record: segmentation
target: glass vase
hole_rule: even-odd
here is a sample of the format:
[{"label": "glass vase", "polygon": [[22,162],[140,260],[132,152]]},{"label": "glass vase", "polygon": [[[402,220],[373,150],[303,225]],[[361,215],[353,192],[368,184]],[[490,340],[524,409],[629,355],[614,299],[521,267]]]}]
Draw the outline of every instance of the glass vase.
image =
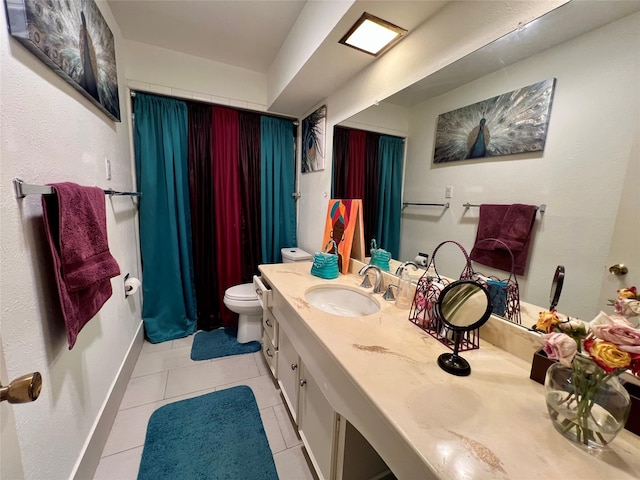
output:
[{"label": "glass vase", "polygon": [[608,374],[588,358],[579,355],[574,358],[572,367],[566,367],[559,363],[553,364],[547,371],[545,379],[545,399],[550,418],[556,430],[569,440],[587,449],[605,447],[611,442],[625,425],[630,409],[630,396],[619,381],[618,372]]}]

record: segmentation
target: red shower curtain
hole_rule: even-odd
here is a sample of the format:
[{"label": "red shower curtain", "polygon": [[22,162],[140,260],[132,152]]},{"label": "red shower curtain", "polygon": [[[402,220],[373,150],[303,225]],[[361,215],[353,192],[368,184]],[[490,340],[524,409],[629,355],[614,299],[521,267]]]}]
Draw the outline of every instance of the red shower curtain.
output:
[{"label": "red shower curtain", "polygon": [[241,228],[242,216],[239,171],[239,126],[238,111],[220,107],[213,107],[212,131],[211,138],[212,143],[211,148],[213,168],[214,202],[217,221],[217,227],[215,232],[216,250],[216,262],[218,285],[217,293],[222,315],[222,319],[224,327],[235,327],[237,323],[237,315],[227,309],[222,300],[226,289],[231,286],[242,283],[243,257],[241,247]]}]

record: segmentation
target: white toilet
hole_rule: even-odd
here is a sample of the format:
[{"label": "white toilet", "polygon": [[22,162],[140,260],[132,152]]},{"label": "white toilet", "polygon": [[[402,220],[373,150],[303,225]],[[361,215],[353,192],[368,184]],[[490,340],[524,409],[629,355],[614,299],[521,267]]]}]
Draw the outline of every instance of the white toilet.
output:
[{"label": "white toilet", "polygon": [[227,289],[224,296],[223,301],[229,310],[239,314],[237,339],[239,343],[246,343],[252,341],[260,340],[262,336],[262,307],[259,302],[252,283],[247,283],[233,286]]},{"label": "white toilet", "polygon": [[299,248],[282,248],[281,251],[283,263],[289,263],[309,261],[313,259],[312,255],[305,251]]},{"label": "white toilet", "polygon": [[[239,314],[237,340],[240,343],[247,343],[253,341],[260,341],[262,337],[262,324],[263,312],[261,304],[259,302],[252,283],[247,283],[233,286],[227,289],[224,296],[223,301],[229,310]],[[298,248],[283,248],[281,251],[283,259],[283,263],[289,263],[301,261],[309,261],[313,258],[310,254]]]}]

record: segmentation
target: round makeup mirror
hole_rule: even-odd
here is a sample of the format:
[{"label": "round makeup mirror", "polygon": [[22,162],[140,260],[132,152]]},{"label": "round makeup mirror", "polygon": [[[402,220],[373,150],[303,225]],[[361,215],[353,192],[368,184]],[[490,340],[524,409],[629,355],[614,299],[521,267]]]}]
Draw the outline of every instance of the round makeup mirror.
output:
[{"label": "round makeup mirror", "polygon": [[550,306],[549,310],[553,311],[558,304],[563,285],[565,273],[565,269],[563,265],[558,265],[555,272],[552,283],[550,293]]},{"label": "round makeup mirror", "polygon": [[437,303],[437,314],[446,326],[454,333],[454,353],[446,353],[438,356],[438,365],[448,373],[459,376],[466,376],[470,374],[471,370],[469,363],[463,358],[458,355],[460,343],[463,333],[480,327],[489,319],[492,309],[489,293],[485,287],[478,283],[470,280],[459,280],[451,283],[442,290]]}]

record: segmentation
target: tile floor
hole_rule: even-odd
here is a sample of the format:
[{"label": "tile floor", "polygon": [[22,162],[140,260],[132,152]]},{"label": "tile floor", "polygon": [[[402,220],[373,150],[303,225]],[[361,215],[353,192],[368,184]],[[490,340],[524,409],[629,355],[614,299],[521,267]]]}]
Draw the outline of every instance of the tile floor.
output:
[{"label": "tile floor", "polygon": [[315,476],[307,462],[301,442],[291,421],[279,391],[260,352],[197,362],[189,359],[193,336],[159,344],[145,343],[136,364],[102,455],[94,480],[121,480],[136,479],[143,448],[147,424],[151,415],[157,408],[172,402],[239,385],[249,385],[254,392],[280,480],[313,480]]}]

